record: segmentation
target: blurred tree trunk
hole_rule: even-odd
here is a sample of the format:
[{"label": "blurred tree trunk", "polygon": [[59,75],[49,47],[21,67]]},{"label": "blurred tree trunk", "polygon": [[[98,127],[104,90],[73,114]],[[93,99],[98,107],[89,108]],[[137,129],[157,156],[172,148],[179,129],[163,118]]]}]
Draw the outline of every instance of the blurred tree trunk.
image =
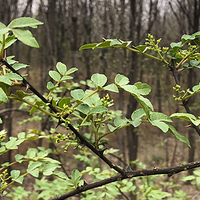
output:
[{"label": "blurred tree trunk", "polygon": [[[83,16],[82,18],[85,31],[84,34],[84,44],[89,43],[91,43],[92,33],[92,28],[93,14],[94,14],[93,11],[94,7],[93,6],[94,0],[88,0],[90,1],[85,0],[83,4]],[[90,62],[91,55],[91,51],[83,51],[83,55],[85,63],[86,72],[86,76],[85,80],[90,79],[91,75]]]},{"label": "blurred tree trunk", "polygon": [[[125,12],[125,0],[121,0],[120,3],[120,7],[119,22],[120,29],[119,30],[120,38],[125,38],[125,18],[124,20]],[[120,151],[119,150],[119,155],[122,155],[123,157],[124,162],[126,163],[126,154],[125,150],[126,148],[125,144],[126,144],[125,140],[126,136],[124,130],[118,130],[118,147]],[[122,75],[123,74],[125,69],[124,62],[125,54],[125,50],[122,49],[118,51],[119,63],[119,71]],[[122,111],[123,113],[122,112],[123,116],[125,112],[124,109],[124,91],[122,90],[121,89],[119,94],[120,98],[118,100],[118,109]],[[121,164],[120,162],[119,164]]]}]

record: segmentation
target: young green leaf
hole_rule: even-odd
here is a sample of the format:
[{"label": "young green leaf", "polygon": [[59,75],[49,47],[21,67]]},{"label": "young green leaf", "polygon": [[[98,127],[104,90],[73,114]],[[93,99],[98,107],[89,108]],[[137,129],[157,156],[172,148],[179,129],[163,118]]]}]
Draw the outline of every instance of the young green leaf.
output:
[{"label": "young green leaf", "polygon": [[184,34],[181,38],[181,39],[183,43],[188,42],[195,39],[195,36],[193,35],[188,35]]},{"label": "young green leaf", "polygon": [[33,37],[31,32],[28,30],[17,29],[13,29],[12,31],[16,38],[20,40],[23,43],[27,45],[32,47],[39,48],[39,46],[37,42],[34,37]]},{"label": "young green leaf", "polygon": [[110,47],[110,45],[111,41],[106,41],[99,43],[92,49],[101,48],[106,48]]},{"label": "young green leaf", "polygon": [[97,86],[102,87],[103,87],[107,81],[107,77],[106,76],[102,74],[96,73],[97,74],[93,74],[91,78],[91,79],[96,87],[99,87]]},{"label": "young green leaf", "polygon": [[12,67],[16,70],[22,69],[27,67],[28,66],[30,65],[19,63],[15,63]]},{"label": "young green leaf", "polygon": [[120,87],[129,93],[137,97],[140,97],[139,91],[135,85],[124,85]]},{"label": "young green leaf", "polygon": [[141,52],[145,52],[148,48],[147,45],[140,45],[136,47],[135,48]]},{"label": "young green leaf", "polygon": [[173,134],[178,140],[183,142],[186,143],[190,148],[191,146],[187,138],[179,134],[173,126],[169,125],[168,124],[169,128],[169,132]]},{"label": "young green leaf", "polygon": [[175,113],[173,114],[169,117],[174,117],[182,119],[189,121],[196,120],[196,117],[194,115],[187,113]]},{"label": "young green leaf", "polygon": [[46,176],[47,176],[51,175],[56,168],[60,168],[61,167],[57,164],[52,163],[48,163],[48,164],[44,166],[43,170],[43,174]]},{"label": "young green leaf", "polygon": [[84,114],[88,114],[90,110],[90,107],[86,104],[80,104],[80,105],[76,107],[76,111],[77,110]]},{"label": "young green leaf", "polygon": [[76,187],[82,175],[80,173],[77,169],[74,169],[71,176],[71,180]]},{"label": "young green leaf", "polygon": [[109,110],[105,107],[103,106],[96,106],[98,107],[93,107],[90,112],[90,114],[95,114],[105,112]]},{"label": "young green leaf", "polygon": [[13,180],[17,179],[20,175],[20,170],[12,170],[11,173],[12,180]]},{"label": "young green leaf", "polygon": [[39,25],[42,25],[43,23],[33,18],[27,17],[23,17],[15,19],[13,21],[12,20],[8,26],[10,28],[25,27],[29,27],[36,28],[38,24]]},{"label": "young green leaf", "polygon": [[155,121],[150,121],[150,123],[154,126],[159,127],[157,128],[161,129],[165,134],[169,129],[168,123],[167,125],[165,122],[162,122],[158,120],[153,120]]},{"label": "young green leaf", "polygon": [[11,86],[12,84],[12,83],[8,77],[4,76],[0,76],[0,82]]},{"label": "young green leaf", "polygon": [[52,90],[56,87],[54,85],[50,80],[47,84],[47,89],[51,91]]},{"label": "young green leaf", "polygon": [[125,76],[120,74],[117,74],[115,78],[115,83],[120,86],[127,85],[129,83],[129,79]]},{"label": "young green leaf", "polygon": [[32,170],[27,169],[27,172],[31,174],[33,176],[37,178],[38,176],[39,178],[39,168],[36,168]]},{"label": "young green leaf", "polygon": [[168,116],[162,113],[157,112],[153,112],[150,117],[151,121],[157,120],[162,121],[168,122],[172,122],[171,118]]},{"label": "young green leaf", "polygon": [[95,46],[99,43],[89,43],[91,44],[86,44],[80,47],[79,50],[89,49],[93,49],[95,47],[97,47]]},{"label": "young green leaf", "polygon": [[117,87],[113,82],[112,84],[110,84],[104,87],[103,89],[107,90],[108,91],[119,93],[119,91]]},{"label": "young green leaf", "polygon": [[70,103],[71,98],[69,97],[68,97],[61,99],[59,102],[59,107],[64,108],[64,104],[66,107],[68,105],[69,107]]},{"label": "young green leaf", "polygon": [[115,124],[116,128],[123,126],[127,124],[127,120],[125,119],[115,119],[114,122],[114,126]]},{"label": "young green leaf", "polygon": [[4,75],[5,77],[9,78],[9,79],[14,81],[17,80],[23,80],[23,78],[19,75],[15,73],[8,73]]},{"label": "young green leaf", "polygon": [[66,65],[60,62],[58,62],[56,66],[56,67],[58,71],[61,75],[65,75],[67,71],[67,69]]},{"label": "young green leaf", "polygon": [[35,157],[37,152],[38,152],[38,150],[34,148],[29,148],[26,155],[27,158],[34,158]]},{"label": "young green leaf", "polygon": [[133,121],[137,119],[139,119],[145,116],[146,116],[146,115],[143,109],[141,109],[141,108],[136,110],[132,113],[131,118]]},{"label": "young green leaf", "polygon": [[71,94],[71,95],[74,99],[79,100],[83,99],[85,94],[84,95],[84,91],[81,89],[74,89],[76,90],[72,90],[70,94]]},{"label": "young green leaf", "polygon": [[30,162],[27,169],[27,172],[33,171],[34,170],[42,165],[42,162],[36,161],[38,162]]},{"label": "young green leaf", "polygon": [[113,40],[109,40],[111,41],[110,46],[119,45],[123,44],[117,39],[111,39]]},{"label": "young green leaf", "polygon": [[0,87],[0,101],[7,103],[8,102],[8,98],[3,89]]},{"label": "young green leaf", "polygon": [[194,91],[192,92],[195,92],[199,90],[200,88],[200,84],[193,86],[192,90]]},{"label": "young green leaf", "polygon": [[60,81],[61,77],[61,76],[57,71],[53,71],[51,69],[49,72],[50,77],[57,82]]},{"label": "young green leaf", "polygon": [[78,70],[77,68],[70,68],[66,73],[67,75],[72,73]]},{"label": "young green leaf", "polygon": [[138,82],[134,84],[137,88],[138,89],[140,94],[143,95],[147,95],[151,92],[151,88],[148,84],[139,82]]},{"label": "young green leaf", "polygon": [[23,158],[24,158],[24,156],[19,154],[17,154],[14,156],[16,161],[17,162],[21,163]]}]

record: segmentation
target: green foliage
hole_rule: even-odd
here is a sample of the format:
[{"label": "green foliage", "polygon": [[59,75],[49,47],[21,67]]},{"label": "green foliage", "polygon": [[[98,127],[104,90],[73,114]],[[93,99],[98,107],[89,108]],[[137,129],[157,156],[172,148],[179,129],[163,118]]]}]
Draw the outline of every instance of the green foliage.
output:
[{"label": "green foliage", "polygon": [[[44,139],[54,144],[59,146],[56,152],[58,155],[61,150],[68,151],[70,146],[77,148],[81,148],[79,153],[73,157],[78,160],[83,162],[86,167],[83,171],[73,170],[70,177],[65,173],[58,170],[61,168],[61,162],[50,157],[49,154],[56,153],[51,150],[43,147],[33,148],[28,148],[26,155],[16,154],[14,157],[15,161],[2,163],[0,170],[0,192],[6,195],[6,189],[15,183],[23,184],[25,176],[30,175],[35,178],[34,193],[24,191],[23,187],[13,187],[13,193],[7,194],[8,197],[15,200],[28,197],[34,199],[48,199],[57,195],[65,193],[84,186],[84,175],[90,176],[93,181],[97,181],[104,180],[116,175],[116,171],[104,168],[99,168],[99,159],[82,146],[90,144],[97,151],[96,155],[100,157],[107,154],[112,154],[118,151],[111,148],[105,151],[104,150],[108,142],[107,136],[115,132],[128,126],[132,126],[137,127],[143,123],[147,123],[158,128],[165,133],[169,132],[179,140],[185,143],[190,147],[189,141],[183,136],[179,134],[173,126],[172,118],[178,118],[183,119],[192,123],[197,127],[200,123],[200,119],[189,113],[174,113],[169,116],[163,113],[155,112],[153,104],[149,101],[148,96],[151,92],[151,87],[147,83],[137,82],[131,85],[129,79],[125,75],[117,74],[112,83],[107,84],[108,79],[106,75],[97,73],[92,75],[89,81],[84,82],[91,88],[85,90],[79,85],[72,82],[73,77],[72,74],[79,69],[73,68],[68,69],[64,63],[58,62],[56,65],[56,70],[50,70],[49,75],[51,79],[47,84],[48,94],[41,95],[23,92],[22,90],[17,90],[14,94],[10,94],[9,88],[12,86],[25,84],[28,89],[24,78],[16,70],[22,69],[28,66],[12,60],[12,56],[7,58],[7,66],[4,60],[4,50],[9,47],[18,40],[29,46],[38,48],[39,46],[32,34],[27,28],[35,28],[42,23],[32,18],[25,17],[14,20],[7,26],[0,22],[0,60],[2,64],[0,76],[0,104],[8,102],[8,99],[12,99],[22,103],[21,108],[29,111],[33,118],[27,119],[22,123],[30,121],[40,121],[48,114],[50,122],[55,123],[65,122],[64,126],[68,131],[70,123],[73,123],[74,130],[67,135],[56,132],[56,128],[51,128],[48,134],[42,131],[34,129],[28,134],[23,132],[19,133],[17,137],[9,137],[6,142],[6,131],[0,130],[0,155],[12,150],[18,149],[21,144],[26,141]],[[200,55],[198,52],[200,45],[198,39],[200,32],[190,35],[183,35],[180,42],[176,43],[172,42],[169,47],[159,47],[161,39],[155,40],[153,36],[149,34],[144,45],[131,46],[131,41],[124,41],[116,39],[106,39],[102,42],[83,45],[80,50],[87,49],[110,48],[121,48],[141,54],[158,61],[169,67],[172,70],[176,69],[179,73],[187,69],[200,67]],[[103,185],[96,191],[84,191],[82,200],[83,199],[103,199],[115,199],[119,195],[130,192],[142,199],[160,199],[173,196],[173,199],[181,199],[185,194],[183,190],[177,190],[173,195],[165,191],[155,183],[155,176],[138,179],[133,178],[129,181],[125,180],[119,180],[107,185]],[[130,118],[123,118],[119,111],[113,111],[114,100],[110,98],[112,93],[118,93],[121,90],[134,97],[139,104],[140,108],[132,112]],[[175,100],[180,101],[184,104],[193,96],[200,92],[200,84],[196,85],[191,89],[181,90],[181,86],[177,83],[174,89],[178,96],[173,95]],[[200,183],[200,173],[195,170],[194,175],[185,177],[180,180],[185,181],[191,181],[196,188]],[[23,163],[27,163],[27,167],[22,170],[14,169],[8,175],[8,167]],[[60,93],[66,90],[67,87],[68,97],[61,97]],[[53,181],[47,181],[48,176],[56,177]],[[136,185],[133,184],[132,180],[136,181]],[[39,179],[40,173],[43,177]],[[76,131],[81,135],[77,136]],[[12,37],[8,32],[12,32]],[[10,64],[11,68],[7,69]]]}]

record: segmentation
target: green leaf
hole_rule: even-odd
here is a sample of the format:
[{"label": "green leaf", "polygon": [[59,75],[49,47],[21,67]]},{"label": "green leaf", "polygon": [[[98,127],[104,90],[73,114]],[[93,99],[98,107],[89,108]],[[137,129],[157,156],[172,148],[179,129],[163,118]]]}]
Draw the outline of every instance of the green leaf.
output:
[{"label": "green leaf", "polygon": [[9,78],[9,79],[14,81],[19,80],[23,80],[23,78],[19,75],[15,73],[8,73],[4,75],[5,77]]},{"label": "green leaf", "polygon": [[140,94],[143,95],[147,95],[151,92],[151,88],[148,84],[139,82],[138,82],[134,84],[137,88],[138,89]]},{"label": "green leaf", "polygon": [[114,122],[114,126],[115,124],[116,128],[123,126],[127,124],[127,120],[125,119],[115,119]]},{"label": "green leaf", "polygon": [[15,63],[12,67],[16,70],[22,69],[27,67],[28,65],[20,63]]},{"label": "green leaf", "polygon": [[1,22],[0,23],[0,30],[7,27],[6,26],[6,25]]},{"label": "green leaf", "polygon": [[56,87],[54,85],[50,80],[47,84],[47,89],[51,91],[52,90]]},{"label": "green leaf", "polygon": [[148,48],[147,45],[140,45],[136,47],[135,48],[141,52],[145,52]]},{"label": "green leaf", "polygon": [[86,44],[80,47],[79,50],[88,49],[92,49],[99,43],[89,43],[91,44]]},{"label": "green leaf", "polygon": [[107,90],[108,91],[119,93],[119,91],[117,87],[113,82],[112,84],[110,84],[104,87],[103,89]]},{"label": "green leaf", "polygon": [[200,37],[200,31],[197,32],[192,34],[192,36],[194,36],[196,38]]},{"label": "green leaf", "polygon": [[119,39],[119,40],[122,44],[121,45],[122,47],[126,47],[130,45],[132,42],[133,41],[123,41]]},{"label": "green leaf", "polygon": [[93,107],[90,112],[90,114],[95,114],[105,112],[109,110],[105,107],[103,106],[96,106],[98,107]]},{"label": "green leaf", "polygon": [[182,45],[183,47],[182,42],[177,42],[179,43],[172,42],[170,45],[172,49],[178,49],[182,47]]},{"label": "green leaf", "polygon": [[184,34],[181,38],[181,39],[183,43],[188,42],[195,39],[195,36],[193,35],[188,35]]},{"label": "green leaf", "polygon": [[200,88],[200,84],[193,86],[192,90],[195,92],[199,90]]},{"label": "green leaf", "polygon": [[135,119],[134,121],[132,121],[128,119],[126,120],[134,126],[134,127],[138,127],[141,123],[142,120],[139,118]]},{"label": "green leaf", "polygon": [[23,158],[24,158],[24,156],[19,154],[17,154],[14,156],[16,161],[17,162],[21,163]]},{"label": "green leaf", "polygon": [[5,49],[12,45],[16,40],[17,42],[17,40],[13,34],[12,36],[8,36],[5,41]]},{"label": "green leaf", "polygon": [[[151,108],[152,112],[154,110],[153,106],[149,100],[149,99],[142,97],[144,96],[138,96],[140,97],[136,98],[138,102],[139,102],[142,107],[144,105],[140,103],[143,102],[147,107]],[[143,109],[144,109],[144,108],[143,107]]]},{"label": "green leaf", "polygon": [[76,187],[82,175],[81,174],[77,169],[74,169],[71,176],[71,180]]},{"label": "green leaf", "polygon": [[139,97],[140,96],[139,91],[135,85],[124,85],[120,87],[129,93],[137,97]]},{"label": "green leaf", "polygon": [[178,140],[185,143],[190,147],[191,147],[191,146],[187,138],[179,134],[173,126],[169,125],[168,124],[169,128],[169,132],[173,134]]},{"label": "green leaf", "polygon": [[193,173],[198,176],[200,176],[200,170],[195,170]]},{"label": "green leaf", "polygon": [[32,47],[39,48],[39,46],[37,42],[34,37],[33,37],[31,32],[28,30],[16,29],[11,30],[13,31],[13,33],[17,39],[18,39],[23,43],[27,45]]},{"label": "green leaf", "polygon": [[77,110],[84,114],[88,114],[90,110],[90,107],[86,104],[80,104],[80,105],[76,107],[76,111]]},{"label": "green leaf", "polygon": [[123,44],[117,39],[111,39],[113,40],[109,40],[111,41],[110,46],[119,45]]},{"label": "green leaf", "polygon": [[120,74],[117,74],[115,78],[115,83],[120,86],[127,85],[129,83],[129,79],[125,76]]},{"label": "green leaf", "polygon": [[11,173],[12,180],[13,180],[17,179],[20,175],[20,170],[12,170]]},{"label": "green leaf", "polygon": [[31,174],[33,176],[37,178],[38,176],[39,178],[39,168],[36,168],[32,170],[27,170],[27,172]]},{"label": "green leaf", "polygon": [[110,47],[110,45],[111,41],[106,41],[99,43],[92,49],[101,48],[106,48]]},{"label": "green leaf", "polygon": [[62,77],[60,81],[64,81],[69,80],[74,78],[71,76],[66,76],[66,75]]},{"label": "green leaf", "polygon": [[162,122],[158,120],[153,120],[155,121],[150,121],[150,123],[154,126],[158,127],[159,128],[165,133],[167,132],[169,128],[168,124],[167,124],[164,122]]},{"label": "green leaf", "polygon": [[16,182],[22,184],[24,179],[24,177],[22,175],[18,177],[15,181]]},{"label": "green leaf", "polygon": [[133,121],[137,119],[139,119],[145,116],[146,116],[146,115],[143,109],[138,109],[136,110],[132,113],[131,118]]},{"label": "green leaf", "polygon": [[78,70],[77,68],[71,68],[67,71],[66,75],[67,73],[67,75],[72,73]]},{"label": "green leaf", "polygon": [[66,107],[68,105],[69,107],[70,103],[71,98],[69,97],[68,97],[61,99],[59,102],[59,107],[64,108],[64,104]]},{"label": "green leaf", "polygon": [[36,152],[37,154],[38,150],[34,148],[29,148],[26,155],[27,158],[32,158],[36,157]]},{"label": "green leaf", "polygon": [[196,60],[190,60],[190,65],[193,67],[198,67],[196,66],[200,65],[200,61]]},{"label": "green leaf", "polygon": [[11,86],[12,84],[12,83],[8,77],[4,76],[0,76],[0,82],[3,83],[4,83]]},{"label": "green leaf", "polygon": [[71,95],[74,99],[79,100],[83,99],[85,94],[84,95],[84,91],[81,89],[74,89],[76,90],[72,90],[70,94],[71,94]]},{"label": "green leaf", "polygon": [[46,165],[45,166],[43,169],[43,175],[47,176],[51,175],[56,168],[60,168],[60,166],[58,164],[50,163]]},{"label": "green leaf", "polygon": [[194,115],[186,113],[175,113],[173,114],[169,117],[174,117],[182,119],[189,121],[197,120],[196,119],[196,117]]},{"label": "green leaf", "polygon": [[8,102],[8,100],[7,96],[2,88],[0,86],[0,101],[2,101],[6,103]]},{"label": "green leaf", "polygon": [[29,163],[27,170],[27,172],[30,172],[34,170],[42,165],[42,162],[33,162]]},{"label": "green leaf", "polygon": [[43,23],[33,18],[27,17],[20,17],[22,18],[13,19],[15,20],[11,21],[9,25],[7,26],[11,28],[22,27],[29,27],[36,28],[37,25],[42,25]]},{"label": "green leaf", "polygon": [[90,106],[94,105],[97,106],[102,105],[102,102],[100,98],[98,93],[96,93],[91,96],[90,96],[93,91],[91,90],[86,90],[85,92],[85,96],[89,96],[91,97],[84,99],[86,100],[82,101]]},{"label": "green leaf", "polygon": [[150,118],[152,121],[156,120],[168,122],[172,122],[171,118],[168,116],[162,113],[157,112],[153,112],[150,117]]},{"label": "green leaf", "polygon": [[17,90],[16,93],[19,98],[22,99],[27,96],[29,96],[29,94],[24,92],[21,90]]},{"label": "green leaf", "polygon": [[67,71],[67,69],[66,65],[60,62],[58,62],[56,66],[56,67],[58,71],[61,75],[65,75]]},{"label": "green leaf", "polygon": [[107,124],[108,128],[110,131],[111,132],[115,131],[116,127],[111,126],[113,125],[108,124],[108,126]]},{"label": "green leaf", "polygon": [[[11,30],[10,29],[6,27],[2,28],[0,26],[0,35],[2,35],[7,33]],[[1,22],[1,24],[2,24],[2,23]]]},{"label": "green leaf", "polygon": [[49,72],[50,77],[57,82],[60,81],[61,77],[61,76],[57,71],[53,71],[51,69]]},{"label": "green leaf", "polygon": [[102,87],[103,87],[107,81],[107,77],[106,76],[102,74],[96,73],[97,74],[93,74],[91,78],[91,79],[96,87],[99,87],[97,86]]}]

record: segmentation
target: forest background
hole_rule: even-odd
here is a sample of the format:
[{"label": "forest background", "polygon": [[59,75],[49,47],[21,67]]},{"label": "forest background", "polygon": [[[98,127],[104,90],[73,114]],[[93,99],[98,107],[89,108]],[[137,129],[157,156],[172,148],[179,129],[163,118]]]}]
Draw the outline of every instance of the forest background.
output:
[{"label": "forest background", "polygon": [[[12,19],[20,17],[33,17],[45,23],[33,32],[40,46],[39,50],[27,47],[19,43],[14,44],[14,47],[7,51],[7,55],[15,54],[15,59],[23,63],[30,64],[31,67],[21,72],[29,74],[28,78],[41,93],[45,92],[47,83],[49,78],[48,71],[55,68],[57,62],[62,62],[71,67],[76,67],[79,69],[75,74],[74,81],[79,82],[84,86],[84,81],[90,79],[91,75],[98,72],[104,74],[111,79],[118,73],[128,76],[132,84],[138,81],[146,82],[153,88],[149,98],[154,105],[155,111],[162,112],[169,115],[175,111],[179,112],[183,109],[179,104],[174,102],[173,95],[173,87],[175,83],[168,69],[153,61],[146,57],[132,53],[122,49],[111,49],[89,50],[79,51],[80,46],[87,43],[102,41],[102,38],[114,38],[133,41],[134,46],[144,43],[146,37],[150,33],[157,39],[162,38],[161,43],[162,46],[169,46],[171,41],[178,42],[183,34],[191,34],[199,30],[200,8],[200,1],[196,0],[174,0],[170,1],[164,0],[60,0],[56,1],[52,0],[40,0],[36,1],[30,0],[24,1],[16,0],[0,1],[0,21],[7,25]],[[122,155],[124,162],[133,161],[137,159],[146,165],[154,167],[173,166],[185,162],[191,162],[200,159],[200,155],[197,153],[199,149],[199,136],[191,129],[184,127],[188,124],[179,122],[176,126],[177,131],[188,138],[192,147],[189,148],[169,134],[164,134],[158,129],[143,125],[138,128],[131,127],[127,127],[125,131],[119,131],[109,139],[113,147],[120,150],[117,155]],[[19,111],[16,104],[10,100],[8,104],[1,106],[0,116],[4,122],[1,128],[5,128],[8,132],[8,136],[15,135],[20,131],[24,130],[28,127],[34,126],[33,122],[23,125],[15,125],[28,117],[28,113]],[[129,116],[138,106],[137,102],[131,97],[121,92],[120,97],[116,99],[114,95],[111,97],[115,99],[114,110],[124,110],[121,114],[124,117]],[[199,76],[193,68],[180,77],[181,85],[190,88],[199,80]],[[198,100],[196,96],[195,101],[190,101],[190,106],[193,113],[199,113]],[[12,159],[12,153],[9,153],[1,159],[0,162],[4,162]],[[42,122],[40,125],[42,130],[49,130],[50,124]],[[77,164],[80,170],[82,164]],[[38,143],[32,143],[34,147]],[[189,175],[193,172],[189,170]]]}]

